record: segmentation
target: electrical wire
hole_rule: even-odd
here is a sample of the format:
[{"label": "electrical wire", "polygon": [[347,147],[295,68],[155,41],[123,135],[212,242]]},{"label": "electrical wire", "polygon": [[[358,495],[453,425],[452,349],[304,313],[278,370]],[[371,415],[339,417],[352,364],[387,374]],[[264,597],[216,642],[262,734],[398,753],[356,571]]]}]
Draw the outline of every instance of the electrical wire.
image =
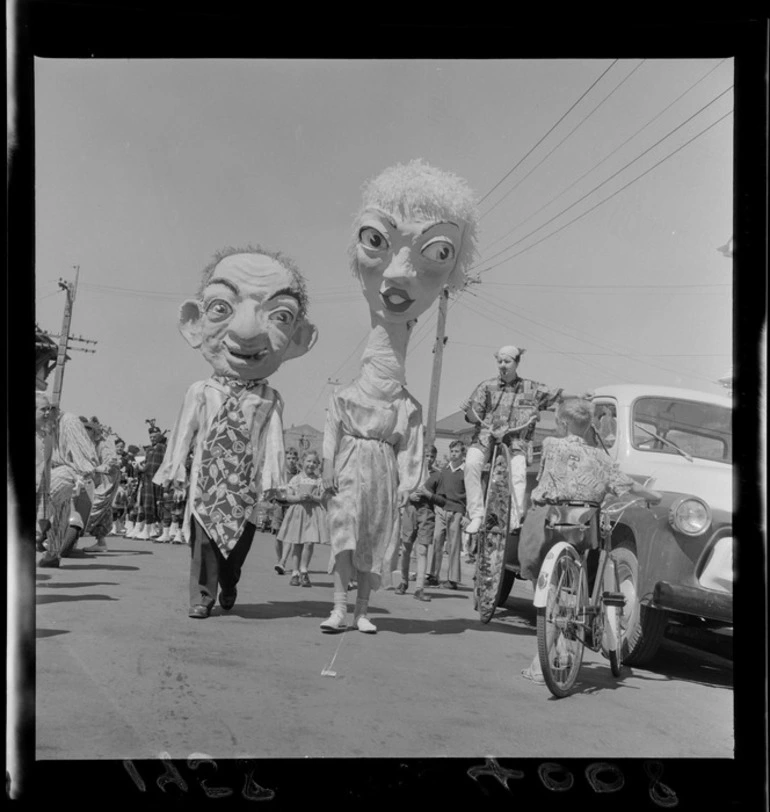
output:
[{"label": "electrical wire", "polygon": [[510,170],[477,202],[479,206],[497,189],[550,134],[588,94],[611,69],[619,60],[616,58],[558,120],[518,162],[514,167]]},{"label": "electrical wire", "polygon": [[[580,220],[645,176],[710,130],[719,123],[733,113],[732,109],[726,113],[640,174],[606,197],[579,215],[520,251],[488,267],[478,271],[478,274],[485,273],[521,255],[527,251],[559,233],[569,226]],[[498,256],[521,242],[540,230],[541,226],[494,256]],[[549,221],[551,222],[565,212],[561,212]]]},{"label": "electrical wire", "polygon": [[643,60],[609,92],[592,110],[583,117],[573,129],[569,131],[565,137],[560,141],[531,169],[492,206],[480,218],[480,220],[487,215],[512,193],[561,146],[622,86],[642,65],[647,60]]},{"label": "electrical wire", "polygon": [[[690,373],[684,373],[678,369],[674,369],[647,361],[642,360],[639,356],[630,352],[620,352],[611,347],[590,338],[584,338],[579,335],[580,331],[573,331],[574,335],[566,332],[552,323],[546,323],[533,319],[514,307],[504,307],[495,300],[488,299],[479,293],[477,295],[487,306],[493,306],[505,312],[554,332],[561,334],[573,341],[577,339],[585,343],[602,349],[614,351],[615,356],[640,363],[664,371],[680,375],[686,374],[693,378],[710,381],[712,379]],[[586,332],[582,335],[591,335]]]},{"label": "electrical wire", "polygon": [[728,59],[724,58],[709,70],[705,74],[671,102],[640,128],[609,153],[602,158],[589,169],[541,207],[490,243],[489,248],[512,233],[559,199],[586,177],[593,172],[626,145],[645,130],[673,106],[702,82]]},{"label": "electrical wire", "polygon": [[651,146],[574,202],[526,235],[482,261],[487,262],[501,255],[536,233],[548,225],[584,200],[652,150],[717,101],[732,89],[732,85],[721,93],[656,142]]}]

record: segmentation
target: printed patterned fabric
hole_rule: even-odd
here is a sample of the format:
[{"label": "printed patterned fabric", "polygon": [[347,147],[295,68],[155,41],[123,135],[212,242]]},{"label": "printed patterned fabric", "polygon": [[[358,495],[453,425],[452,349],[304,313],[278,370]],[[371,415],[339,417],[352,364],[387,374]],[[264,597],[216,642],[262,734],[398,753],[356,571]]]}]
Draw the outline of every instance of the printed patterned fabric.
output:
[{"label": "printed patterned fabric", "polygon": [[[486,450],[491,442],[492,431],[504,427],[521,425],[541,410],[550,408],[558,399],[563,390],[548,388],[543,384],[516,376],[513,381],[506,383],[499,377],[487,380],[478,385],[469,398],[461,406],[462,412],[467,412],[471,407],[482,420],[482,424],[476,426],[472,443]],[[522,431],[517,436],[508,438],[508,445],[511,450],[526,451],[528,442],[534,434],[535,427],[533,423],[528,428]]]},{"label": "printed patterned fabric", "polygon": [[220,548],[230,552],[240,536],[247,517],[247,509],[256,504],[252,491],[253,465],[252,443],[248,426],[244,418],[237,394],[231,393],[216,416],[204,443],[196,487],[196,501],[197,511],[207,533]]},{"label": "printed patterned fabric", "polygon": [[601,501],[609,492],[619,496],[628,492],[634,481],[622,472],[603,450],[587,445],[582,438],[571,435],[563,438],[548,437],[544,439],[538,484],[531,494],[532,501],[557,500],[562,501]]}]

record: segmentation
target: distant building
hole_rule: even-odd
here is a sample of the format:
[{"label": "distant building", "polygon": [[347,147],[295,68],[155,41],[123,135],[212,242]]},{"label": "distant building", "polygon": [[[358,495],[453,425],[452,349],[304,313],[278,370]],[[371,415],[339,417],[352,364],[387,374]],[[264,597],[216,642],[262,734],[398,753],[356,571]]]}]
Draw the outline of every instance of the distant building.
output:
[{"label": "distant building", "polygon": [[294,447],[298,449],[301,455],[305,450],[314,450],[322,455],[323,437],[323,432],[307,424],[303,424],[298,426],[293,425],[289,428],[284,430],[284,442],[285,448]]}]

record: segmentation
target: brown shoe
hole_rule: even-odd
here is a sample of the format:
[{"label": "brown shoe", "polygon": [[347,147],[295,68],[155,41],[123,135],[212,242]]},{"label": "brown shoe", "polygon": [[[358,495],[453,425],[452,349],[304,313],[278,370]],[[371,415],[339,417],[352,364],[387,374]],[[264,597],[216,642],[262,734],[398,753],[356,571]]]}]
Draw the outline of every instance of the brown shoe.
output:
[{"label": "brown shoe", "polygon": [[395,590],[396,594],[403,595],[407,592],[407,585],[405,582],[401,582],[396,588]]},{"label": "brown shoe", "polygon": [[419,588],[415,590],[414,599],[425,602],[429,602],[432,600],[430,596],[424,592],[424,588]]},{"label": "brown shoe", "polygon": [[440,586],[442,588],[452,590],[457,590],[459,585],[455,582],[447,580],[441,583]]}]

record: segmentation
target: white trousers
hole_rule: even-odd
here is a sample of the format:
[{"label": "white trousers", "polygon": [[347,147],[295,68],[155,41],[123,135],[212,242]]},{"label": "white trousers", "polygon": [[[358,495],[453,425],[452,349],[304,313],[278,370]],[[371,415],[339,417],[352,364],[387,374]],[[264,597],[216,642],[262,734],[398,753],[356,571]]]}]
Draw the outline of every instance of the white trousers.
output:
[{"label": "white trousers", "polygon": [[[472,446],[466,453],[464,472],[468,514],[470,519],[483,518],[484,510],[483,494],[481,483],[481,473],[487,456],[485,452]],[[514,529],[520,526],[525,510],[526,485],[527,481],[527,463],[526,454],[519,452],[513,452],[510,457],[511,506],[510,529]]]}]

